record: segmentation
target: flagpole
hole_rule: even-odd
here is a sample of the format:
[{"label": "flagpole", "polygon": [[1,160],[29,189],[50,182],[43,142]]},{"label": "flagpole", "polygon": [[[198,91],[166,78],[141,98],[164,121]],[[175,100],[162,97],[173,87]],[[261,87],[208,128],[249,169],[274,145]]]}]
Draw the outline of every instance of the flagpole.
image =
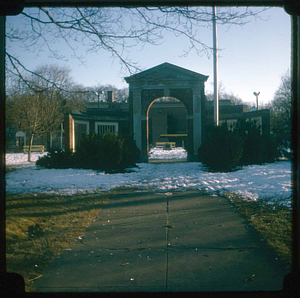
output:
[{"label": "flagpole", "polygon": [[214,123],[217,127],[219,124],[219,107],[218,88],[218,66],[217,47],[217,35],[216,16],[216,7],[214,6],[212,7],[213,21],[213,58],[214,78]]}]

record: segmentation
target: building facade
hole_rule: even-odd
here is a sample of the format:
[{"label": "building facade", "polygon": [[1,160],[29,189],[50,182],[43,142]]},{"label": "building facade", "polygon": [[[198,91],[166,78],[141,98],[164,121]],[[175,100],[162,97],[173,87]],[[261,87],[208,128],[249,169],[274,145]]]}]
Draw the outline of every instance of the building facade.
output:
[{"label": "building facade", "polygon": [[[179,67],[168,63],[165,63],[125,79],[129,84],[129,97],[127,102],[113,102],[113,92],[108,92],[106,103],[89,103],[85,113],[75,112],[65,115],[64,128],[65,138],[65,148],[75,152],[79,146],[83,136],[93,133],[100,134],[107,132],[117,133],[123,136],[129,136],[133,137],[142,153],[141,162],[147,162],[149,149],[155,146],[157,142],[175,142],[177,146],[181,146],[187,149],[189,162],[198,160],[197,153],[208,126],[213,125],[213,101],[207,101],[204,90],[204,84],[208,77]],[[219,111],[220,123],[226,122],[229,128],[240,119],[255,121],[261,128],[262,134],[270,134],[270,111],[266,109],[251,111],[247,105],[236,105],[230,100],[220,100]]]}]

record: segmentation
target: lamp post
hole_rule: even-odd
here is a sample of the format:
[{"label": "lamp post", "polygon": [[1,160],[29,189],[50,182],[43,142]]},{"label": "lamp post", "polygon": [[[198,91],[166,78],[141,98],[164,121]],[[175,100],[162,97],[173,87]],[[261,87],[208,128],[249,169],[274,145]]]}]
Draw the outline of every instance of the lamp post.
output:
[{"label": "lamp post", "polygon": [[252,93],[256,96],[256,100],[257,110],[259,109],[258,102],[258,97],[260,94],[260,92],[256,93],[258,92],[254,92]]}]

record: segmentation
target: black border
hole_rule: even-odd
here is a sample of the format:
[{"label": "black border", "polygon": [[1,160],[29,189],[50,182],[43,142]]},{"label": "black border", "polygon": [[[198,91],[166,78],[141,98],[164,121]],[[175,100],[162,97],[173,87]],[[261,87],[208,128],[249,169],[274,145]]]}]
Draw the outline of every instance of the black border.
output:
[{"label": "black border", "polygon": [[[300,200],[299,196],[300,192],[300,152],[299,148],[300,136],[300,0],[294,0],[188,0],[88,0],[5,0],[0,5],[0,141],[0,185],[0,293],[6,297],[124,297],[135,297],[156,296],[161,295],[171,297],[276,297],[300,297]],[[293,236],[292,265],[291,271],[285,278],[282,291],[258,292],[184,292],[174,293],[170,292],[156,293],[145,293],[139,292],[121,293],[25,293],[24,281],[20,275],[13,273],[6,273],[5,246],[5,15],[16,15],[23,11],[23,7],[44,6],[68,7],[75,6],[153,6],[155,5],[189,5],[210,6],[214,5],[221,6],[269,6],[284,7],[285,11],[291,15],[291,29],[292,33],[291,48],[292,99],[292,146],[294,154],[293,157],[293,221],[292,225]]]}]

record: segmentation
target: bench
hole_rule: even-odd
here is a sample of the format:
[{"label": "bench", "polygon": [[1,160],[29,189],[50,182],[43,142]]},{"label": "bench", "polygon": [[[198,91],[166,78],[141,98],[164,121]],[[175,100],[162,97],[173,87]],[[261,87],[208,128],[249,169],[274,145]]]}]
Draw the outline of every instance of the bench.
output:
[{"label": "bench", "polygon": [[156,142],[156,146],[157,148],[172,149],[176,147],[176,142]]},{"label": "bench", "polygon": [[[31,152],[40,152],[44,153],[44,145],[32,145],[31,150]],[[27,146],[23,146],[23,152],[25,153],[29,151],[29,146],[25,145]]]}]

